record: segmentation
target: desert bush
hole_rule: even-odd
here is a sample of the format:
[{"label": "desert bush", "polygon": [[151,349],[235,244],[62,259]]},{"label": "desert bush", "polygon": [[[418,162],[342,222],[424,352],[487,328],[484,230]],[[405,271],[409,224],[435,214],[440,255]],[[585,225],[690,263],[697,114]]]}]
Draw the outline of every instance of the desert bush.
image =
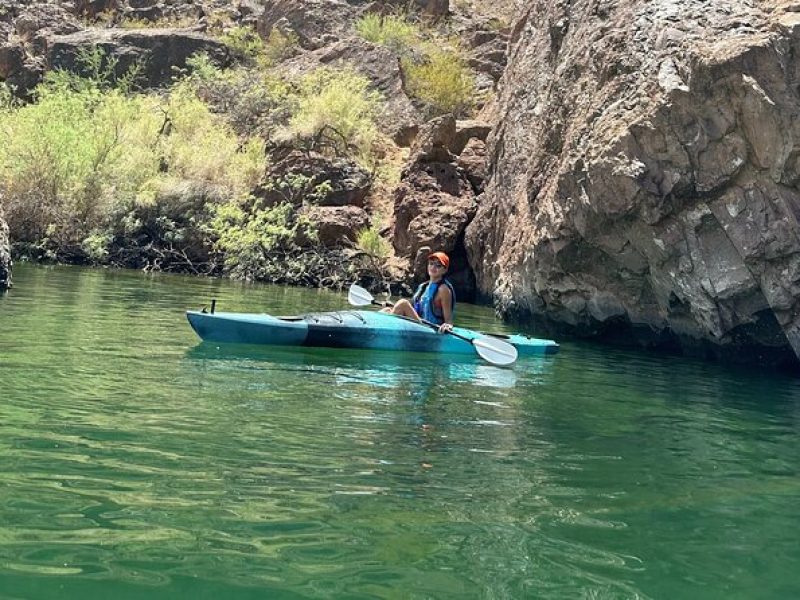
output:
[{"label": "desert bush", "polygon": [[269,66],[282,61],[294,55],[297,51],[299,47],[299,39],[296,33],[290,31],[285,33],[274,28],[265,42],[265,52],[266,64],[261,66]]},{"label": "desert bush", "polygon": [[167,179],[193,180],[220,187],[229,198],[240,194],[255,182],[264,167],[263,144],[259,141],[238,139],[232,129],[195,97],[179,87],[164,97],[130,93],[130,78],[111,80],[103,74],[114,70],[93,55],[87,58],[84,71],[94,74],[88,78],[61,72],[52,73],[36,90],[35,102],[20,107],[4,101],[0,109],[0,190],[13,238],[46,256],[66,260],[101,259],[104,255],[104,241],[114,219],[134,205],[154,202],[161,182]]},{"label": "desert bush", "polygon": [[281,280],[282,264],[288,254],[295,253],[301,249],[300,241],[314,239],[316,235],[315,229],[308,218],[297,213],[291,203],[286,202],[271,206],[264,206],[262,201],[251,197],[241,201],[233,201],[216,206],[214,215],[206,229],[215,238],[214,249],[223,256],[225,270],[231,277],[249,280],[257,279],[275,281]]},{"label": "desert bush", "polygon": [[226,120],[240,137],[252,136],[267,139],[272,138],[277,129],[287,126],[296,100],[288,83],[262,70],[250,68],[219,69],[206,55],[202,54],[191,58],[187,61],[190,71],[181,81],[181,85],[192,89],[197,96],[211,107],[212,111]]},{"label": "desert bush", "polygon": [[289,121],[288,132],[294,136],[313,139],[325,136],[328,148],[335,154],[362,157],[368,156],[371,145],[378,134],[374,121],[381,98],[379,94],[370,88],[370,80],[349,68],[342,69],[320,68],[302,78],[297,89],[296,107]]},{"label": "desert bush", "polygon": [[379,227],[375,225],[363,229],[358,232],[356,242],[358,248],[373,258],[381,260],[385,260],[390,255],[390,247],[389,242],[380,235]]},{"label": "desert bush", "polygon": [[221,40],[231,51],[237,58],[253,61],[257,61],[265,55],[265,46],[264,42],[258,34],[252,27],[240,26],[228,28],[220,37]]},{"label": "desert bush", "polygon": [[214,213],[214,207],[227,201],[228,196],[223,188],[201,182],[178,179],[163,178],[158,180],[151,180],[152,196],[123,205],[118,205],[107,229],[92,235],[84,240],[84,247],[94,252],[94,262],[105,262],[119,266],[152,270],[182,271],[209,274],[218,271],[218,263],[209,256],[213,240],[206,228]]},{"label": "desert bush", "polygon": [[15,240],[32,243],[47,238],[51,244],[66,249],[80,243],[81,238],[100,225],[114,202],[135,196],[137,190],[147,179],[158,174],[158,155],[141,141],[156,139],[159,124],[152,99],[141,97],[126,98],[117,90],[103,91],[90,87],[75,90],[64,87],[63,79],[46,81],[37,91],[37,101],[33,104],[6,109],[0,117],[0,170],[8,220]]},{"label": "desert bush", "polygon": [[171,176],[221,185],[233,196],[241,195],[254,186],[264,169],[264,143],[258,138],[239,139],[223,119],[211,113],[206,105],[187,89],[179,86],[173,89],[163,109],[166,123],[169,127],[169,134],[159,136],[160,153],[165,167]]},{"label": "desert bush", "polygon": [[421,37],[421,31],[416,25],[408,21],[404,15],[382,15],[370,13],[359,18],[355,25],[356,31],[365,39],[373,43],[386,46],[399,54],[405,54]]},{"label": "desert bush", "polygon": [[263,69],[267,69],[293,55],[296,51],[299,44],[297,35],[292,32],[285,33],[273,28],[267,40],[263,40],[252,27],[242,26],[228,28],[219,38],[226,44],[235,56],[249,64],[258,66]]},{"label": "desert bush", "polygon": [[475,88],[475,79],[472,72],[456,50],[438,49],[431,52],[423,62],[416,62],[410,59],[403,60],[403,69],[407,77],[407,86],[411,94],[427,105],[432,116],[440,114],[450,113],[461,116],[468,112],[472,104]]}]

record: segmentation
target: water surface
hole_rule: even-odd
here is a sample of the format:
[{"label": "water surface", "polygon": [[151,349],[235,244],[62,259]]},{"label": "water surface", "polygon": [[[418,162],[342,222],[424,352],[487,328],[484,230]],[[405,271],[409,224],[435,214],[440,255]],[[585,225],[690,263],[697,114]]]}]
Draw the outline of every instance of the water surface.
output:
[{"label": "water surface", "polygon": [[[291,314],[316,309],[347,309],[345,294],[131,272],[20,265],[15,271],[15,289],[0,298],[0,595],[4,598],[679,598],[788,598],[800,596],[800,383],[788,377],[737,370],[675,358],[619,351],[587,344],[565,344],[556,357],[522,360],[510,371],[472,360],[451,361],[444,357],[320,349],[268,349],[200,344],[182,313],[217,298],[219,309]],[[504,331],[487,308],[459,306],[459,325]]]}]

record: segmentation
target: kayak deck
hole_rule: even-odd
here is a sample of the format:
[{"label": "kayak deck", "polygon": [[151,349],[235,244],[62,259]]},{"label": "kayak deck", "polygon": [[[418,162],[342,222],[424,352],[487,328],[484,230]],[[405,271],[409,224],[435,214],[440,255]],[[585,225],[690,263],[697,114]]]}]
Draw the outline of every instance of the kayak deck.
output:
[{"label": "kayak deck", "polygon": [[[394,315],[370,311],[349,310],[345,311],[312,313],[287,317],[276,317],[267,314],[187,311],[186,315],[193,329],[203,341],[288,346],[303,346],[427,352],[436,352],[448,354],[472,354],[475,350],[471,343],[451,335],[441,335],[428,326]],[[515,346],[521,356],[553,354],[560,348],[553,340],[539,339],[517,334],[495,336]],[[469,339],[494,336],[459,327],[455,327],[454,332]]]}]

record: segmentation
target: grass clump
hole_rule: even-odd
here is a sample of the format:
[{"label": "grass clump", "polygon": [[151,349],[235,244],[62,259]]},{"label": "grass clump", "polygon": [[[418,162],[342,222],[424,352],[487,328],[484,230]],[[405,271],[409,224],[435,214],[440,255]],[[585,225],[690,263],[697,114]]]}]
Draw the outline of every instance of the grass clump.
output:
[{"label": "grass clump", "polygon": [[416,62],[410,59],[405,59],[402,64],[407,77],[407,85],[410,92],[428,106],[433,115],[449,113],[459,116],[466,114],[472,107],[475,89],[475,75],[457,51],[446,49],[435,49],[421,62]]},{"label": "grass clump", "polygon": [[421,37],[421,31],[416,25],[408,21],[406,17],[399,15],[382,15],[371,13],[363,16],[356,22],[355,28],[359,35],[368,41],[388,47],[400,54],[405,54]]},{"label": "grass clump", "polygon": [[375,259],[383,261],[390,255],[390,246],[388,241],[381,236],[377,224],[363,229],[358,232],[356,241],[357,247],[371,257]]},{"label": "grass clump", "polygon": [[350,68],[340,69],[320,68],[302,78],[295,92],[294,105],[287,129],[290,135],[312,140],[318,150],[365,159],[369,156],[371,146],[377,136],[375,120],[381,98],[380,94],[370,89],[370,80]]}]

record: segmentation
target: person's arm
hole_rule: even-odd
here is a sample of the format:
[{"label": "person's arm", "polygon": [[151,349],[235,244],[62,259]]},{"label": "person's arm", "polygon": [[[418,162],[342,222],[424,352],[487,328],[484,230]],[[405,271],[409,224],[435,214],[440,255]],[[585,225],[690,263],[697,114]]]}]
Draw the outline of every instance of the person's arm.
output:
[{"label": "person's arm", "polygon": [[439,328],[439,333],[444,333],[453,329],[452,293],[447,285],[441,285],[437,292],[437,296],[441,303],[444,320],[443,324]]}]

